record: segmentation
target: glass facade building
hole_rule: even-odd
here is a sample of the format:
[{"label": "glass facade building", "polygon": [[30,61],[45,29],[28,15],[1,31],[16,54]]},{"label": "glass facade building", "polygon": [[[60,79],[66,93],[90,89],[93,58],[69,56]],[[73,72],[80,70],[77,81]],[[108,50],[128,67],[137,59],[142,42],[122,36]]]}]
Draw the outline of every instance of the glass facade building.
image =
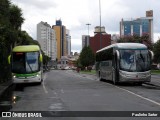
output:
[{"label": "glass facade building", "polygon": [[132,35],[130,36],[134,35],[143,36],[141,35],[148,34],[149,36],[149,38],[153,44],[154,40],[153,29],[153,10],[149,10],[147,11],[146,12],[146,17],[142,17],[133,19],[125,20],[122,19],[120,22],[120,37],[121,37],[128,35]]},{"label": "glass facade building", "polygon": [[125,28],[122,30],[125,30],[121,32],[125,34],[122,35],[131,35],[135,34],[140,36],[144,34],[142,33],[149,33],[150,32],[149,27],[149,19],[137,19],[135,20],[127,21],[123,21],[123,23],[120,23],[124,25],[121,27]]}]

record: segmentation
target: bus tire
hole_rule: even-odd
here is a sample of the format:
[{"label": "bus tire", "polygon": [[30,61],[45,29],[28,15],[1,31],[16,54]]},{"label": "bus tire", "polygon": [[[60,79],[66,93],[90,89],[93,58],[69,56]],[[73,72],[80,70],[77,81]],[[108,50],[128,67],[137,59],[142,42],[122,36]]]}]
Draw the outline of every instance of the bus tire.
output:
[{"label": "bus tire", "polygon": [[38,82],[37,85],[41,85],[42,83],[43,82]]},{"label": "bus tire", "polygon": [[100,71],[98,75],[98,80],[101,81],[102,81],[101,75]]},{"label": "bus tire", "polygon": [[43,81],[43,80],[42,78],[40,82],[38,82],[38,85],[41,85]]},{"label": "bus tire", "polygon": [[138,86],[142,86],[143,82],[138,82],[136,83]]}]

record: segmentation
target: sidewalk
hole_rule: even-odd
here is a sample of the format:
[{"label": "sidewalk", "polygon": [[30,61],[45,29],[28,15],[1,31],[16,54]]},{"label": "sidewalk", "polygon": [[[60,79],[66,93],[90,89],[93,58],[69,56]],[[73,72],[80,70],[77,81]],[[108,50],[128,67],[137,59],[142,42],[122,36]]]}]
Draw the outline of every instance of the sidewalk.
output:
[{"label": "sidewalk", "polygon": [[151,78],[151,82],[149,84],[160,87],[160,74],[152,74]]},{"label": "sidewalk", "polygon": [[12,85],[12,81],[10,80],[4,83],[0,84],[0,97],[2,93],[11,85]]}]

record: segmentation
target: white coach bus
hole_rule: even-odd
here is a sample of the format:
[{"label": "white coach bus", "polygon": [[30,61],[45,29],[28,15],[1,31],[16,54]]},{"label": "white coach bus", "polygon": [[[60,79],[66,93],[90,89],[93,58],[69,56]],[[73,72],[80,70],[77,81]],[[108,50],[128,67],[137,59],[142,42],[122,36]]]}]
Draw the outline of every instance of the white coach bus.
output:
[{"label": "white coach bus", "polygon": [[120,82],[135,82],[141,84],[145,82],[150,82],[151,78],[151,71],[150,73],[151,67],[151,62],[153,58],[153,52],[147,49],[147,48],[144,44],[136,43],[116,43],[101,49],[96,52],[96,72],[99,78],[99,80],[104,79],[113,81],[114,84],[116,84]]}]

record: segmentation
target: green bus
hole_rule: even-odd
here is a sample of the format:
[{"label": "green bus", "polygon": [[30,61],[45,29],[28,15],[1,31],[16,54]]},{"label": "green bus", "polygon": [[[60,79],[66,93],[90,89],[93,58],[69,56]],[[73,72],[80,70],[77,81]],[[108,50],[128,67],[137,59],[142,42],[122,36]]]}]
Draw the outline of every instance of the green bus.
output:
[{"label": "green bus", "polygon": [[96,71],[97,75],[99,78],[99,80],[104,79],[110,80],[113,81],[114,84],[116,84],[120,82],[135,82],[141,84],[145,82],[150,82],[151,78],[151,71],[150,73],[151,67],[151,63],[153,59],[153,52],[147,49],[147,48],[144,44],[136,43],[116,43],[101,49],[96,52]]},{"label": "green bus", "polygon": [[17,46],[13,48],[12,53],[8,58],[9,64],[11,64],[11,69],[12,73],[13,83],[33,83],[35,82],[41,84],[43,80],[43,71],[42,56],[41,51],[38,45],[26,45],[22,46]]}]

